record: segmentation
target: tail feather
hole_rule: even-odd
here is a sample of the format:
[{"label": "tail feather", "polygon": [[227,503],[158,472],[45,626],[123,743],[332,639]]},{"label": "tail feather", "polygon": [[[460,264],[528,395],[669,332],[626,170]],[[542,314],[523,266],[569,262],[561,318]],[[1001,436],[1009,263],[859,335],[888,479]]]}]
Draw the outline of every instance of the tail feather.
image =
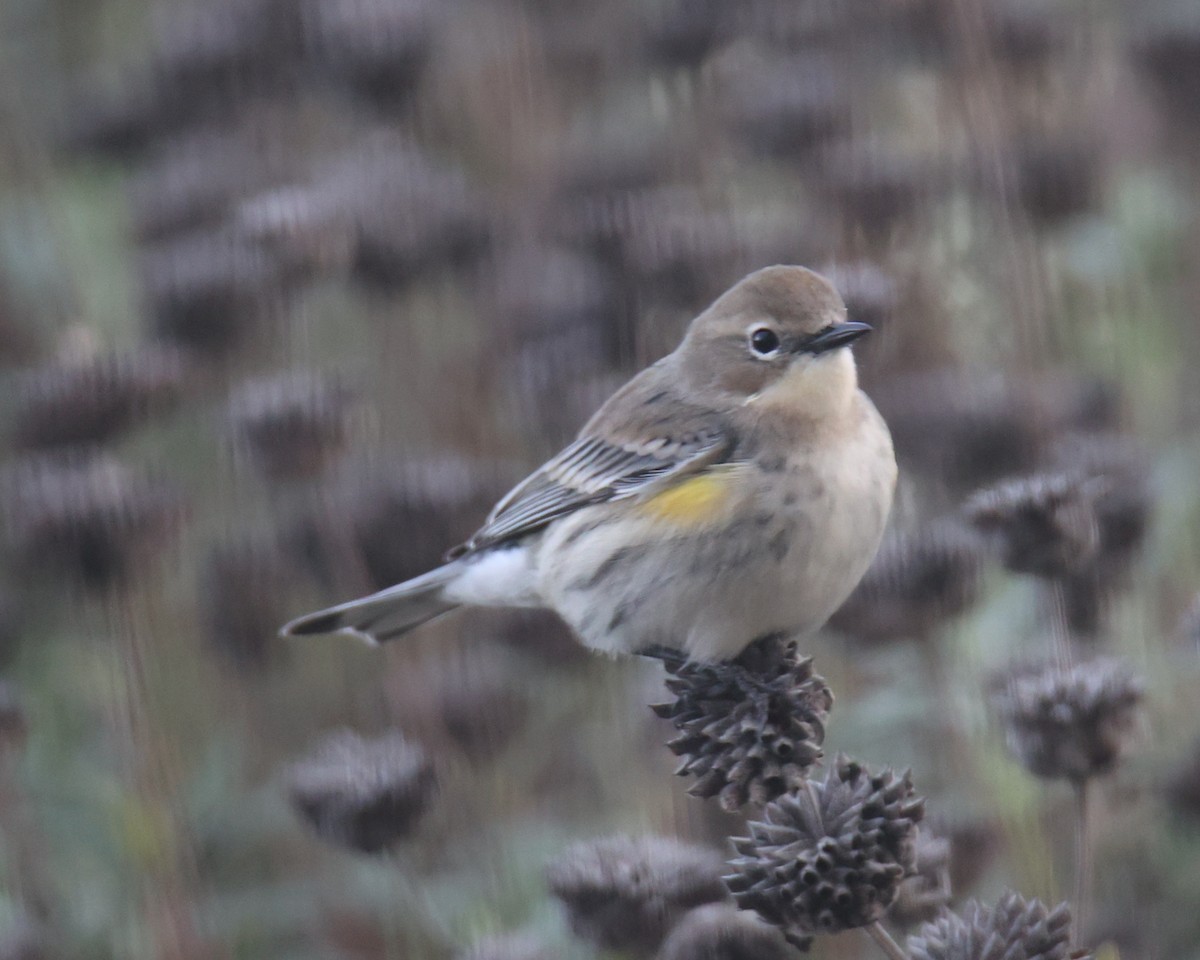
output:
[{"label": "tail feather", "polygon": [[426,622],[453,610],[461,604],[445,597],[444,588],[455,580],[461,571],[460,561],[455,561],[416,578],[367,596],[302,616],[285,625],[280,632],[283,637],[341,632],[355,635],[373,644],[381,643],[395,638]]}]

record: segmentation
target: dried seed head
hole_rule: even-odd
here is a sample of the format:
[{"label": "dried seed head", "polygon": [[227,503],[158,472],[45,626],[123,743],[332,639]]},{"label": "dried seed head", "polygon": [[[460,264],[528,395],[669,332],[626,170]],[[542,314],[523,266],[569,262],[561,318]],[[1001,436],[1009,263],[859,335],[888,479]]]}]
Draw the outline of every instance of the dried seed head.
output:
[{"label": "dried seed head", "polygon": [[344,729],[325,738],[308,757],[292,765],[288,774],[288,789],[291,803],[319,837],[331,843],[365,853],[379,853],[407,836],[429,803],[436,786],[433,766],[422,750],[395,731],[371,740]]},{"label": "dried seed head", "polygon": [[667,938],[655,960],[788,960],[794,955],[776,928],[764,923],[749,913],[724,904],[714,904],[693,909],[679,922]]},{"label": "dried seed head", "polygon": [[332,0],[302,4],[306,34],[315,62],[368,102],[388,109],[402,104],[411,96],[428,58],[434,36],[433,15],[439,7],[424,0]]},{"label": "dried seed head", "polygon": [[385,290],[403,289],[432,269],[469,260],[485,248],[492,228],[486,201],[464,171],[442,157],[434,156],[400,137],[389,135],[370,136],[340,157],[311,187],[314,204],[350,224],[356,242],[351,265],[354,276],[368,284]]},{"label": "dried seed head", "polygon": [[748,803],[762,804],[799,786],[808,770],[821,759],[825,722],[834,698],[823,678],[813,672],[811,659],[798,656],[795,645],[770,638],[754,645],[733,661],[718,664],[668,659],[666,685],[676,700],[652,707],[658,716],[669,719],[681,734],[667,745],[683,759],[676,773],[698,777],[688,792],[695,796],[716,797],[723,810],[734,811]]},{"label": "dried seed head", "polygon": [[227,229],[195,231],[170,238],[142,251],[139,267],[154,336],[210,356],[225,354],[253,342],[267,325],[276,321],[301,280],[307,280],[307,270],[299,273],[278,254],[257,241]]},{"label": "dried seed head", "polygon": [[941,180],[930,159],[900,152],[893,145],[880,139],[842,141],[829,148],[822,158],[821,169],[822,188],[828,199],[847,219],[870,234],[878,235],[909,222],[932,198]]},{"label": "dried seed head", "polygon": [[764,58],[760,55],[750,56],[747,49],[742,57],[724,56],[717,64],[719,78],[717,112],[734,137],[756,156],[767,156],[793,164],[812,161],[814,150],[850,128],[850,113],[843,68],[835,57],[807,51],[801,56]]},{"label": "dried seed head", "polygon": [[309,373],[293,373],[252,380],[242,386],[230,403],[229,417],[234,437],[268,479],[275,480],[315,477],[343,452],[348,440],[351,393],[339,384]]},{"label": "dried seed head", "polygon": [[572,845],[546,870],[550,891],[565,905],[574,933],[604,949],[651,953],[656,950],[679,919],[694,907],[727,899],[728,893],[721,879],[721,859],[714,851],[668,838],[614,836]]},{"label": "dried seed head", "polygon": [[222,121],[192,126],[158,145],[152,157],[132,171],[128,185],[133,230],[141,242],[149,242],[200,228],[214,228],[223,222],[237,202],[248,195],[294,176],[304,152],[298,148],[294,117],[272,105],[238,103],[222,113]]},{"label": "dried seed head", "polygon": [[869,643],[885,643],[904,638],[929,638],[940,625],[969,608],[979,597],[984,558],[983,544],[978,536],[956,523],[944,522],[914,532],[894,534],[885,540],[867,573],[851,595],[829,622],[834,628]]},{"label": "dried seed head", "polygon": [[441,561],[449,544],[461,543],[477,529],[479,521],[506,487],[497,464],[447,456],[418,459],[388,459],[346,466],[327,490],[328,498],[298,521],[290,539],[320,579],[335,586],[345,564],[347,544],[365,572],[370,586],[378,590],[425,572]]},{"label": "dried seed head", "polygon": [[443,748],[460,751],[474,762],[494,760],[523,728],[529,712],[529,702],[512,660],[489,644],[470,644],[446,656],[419,663],[387,679],[387,693],[392,715],[398,725],[415,736],[432,751],[439,754]]},{"label": "dried seed head", "polygon": [[172,409],[181,397],[187,365],[177,352],[165,349],[147,348],[130,353],[91,357],[45,367],[29,374],[18,389],[13,414],[13,442],[20,448],[43,448],[62,445],[106,442],[153,415]]},{"label": "dried seed head", "polygon": [[805,950],[816,933],[834,933],[872,923],[882,917],[896,897],[901,881],[915,869],[917,824],[924,815],[924,800],[915,797],[909,774],[898,777],[889,769],[877,775],[841,756],[823,781],[815,781],[766,805],[762,822],[749,822],[750,837],[732,840],[740,857],[730,863],[735,872],[725,880],[740,908],[756,910],[764,919],[780,928],[789,942]]},{"label": "dried seed head", "polygon": [[907,951],[912,960],[1068,960],[1071,919],[1069,908],[1063,903],[1051,911],[1037,899],[1027,901],[1016,893],[1008,892],[992,908],[973,901],[968,903],[960,915],[948,914],[928,924],[908,940]]},{"label": "dried seed head", "polygon": [[647,57],[651,62],[667,68],[695,68],[700,66],[715,47],[729,36],[731,26],[728,5],[718,0],[671,0],[646,11],[640,32],[644,40]]},{"label": "dried seed head", "polygon": [[167,543],[182,517],[181,501],[174,488],[162,480],[139,474],[112,458],[69,453],[31,457],[15,465],[0,482],[0,492],[9,540],[20,559],[31,567],[56,569],[90,587],[100,588],[117,583],[132,574],[136,566]]},{"label": "dried seed head", "polygon": [[1069,626],[1075,636],[1096,636],[1103,627],[1114,595],[1129,584],[1130,573],[1148,531],[1154,499],[1153,490],[1144,468],[1148,455],[1137,443],[1122,435],[1089,433],[1067,437],[1055,445],[1056,462],[1064,469],[1084,474],[1095,481],[1100,489],[1094,503],[1098,534],[1098,547],[1092,560],[1061,581],[1063,605]]},{"label": "dried seed head", "polygon": [[1031,139],[1011,144],[1009,164],[1013,172],[1015,200],[1027,213],[1035,225],[1051,227],[1098,209],[1102,186],[1101,152],[1096,144],[1081,140],[1046,141]]},{"label": "dried seed head", "polygon": [[921,829],[917,837],[915,873],[901,883],[898,895],[888,912],[889,919],[900,926],[909,927],[932,920],[948,905],[951,895],[950,872],[951,840],[935,835],[927,829]]},{"label": "dried seed head", "polygon": [[1005,565],[1011,570],[1047,578],[1061,578],[1079,569],[1093,558],[1100,543],[1094,503],[1103,488],[1099,482],[1078,475],[1064,474],[1047,474],[1014,479],[976,493],[964,506],[965,515],[979,530],[999,540]]},{"label": "dried seed head", "polygon": [[1020,377],[991,370],[942,367],[893,376],[872,385],[872,396],[890,427],[900,463],[960,492],[1035,468],[1049,444],[1070,428],[1097,429],[1108,425],[1116,414],[1115,392],[1104,382],[1053,371],[1043,375]]},{"label": "dried seed head", "polygon": [[216,546],[209,553],[202,566],[199,591],[200,619],[209,645],[233,667],[261,670],[287,646],[277,642],[278,625],[287,619],[291,607],[289,599],[301,577],[296,563],[271,540],[246,539]]},{"label": "dried seed head", "polygon": [[1065,668],[1055,664],[1015,668],[992,679],[992,705],[1004,726],[1009,748],[1031,773],[1044,778],[1063,778],[1078,782],[1111,771],[1128,747],[1139,724],[1143,684],[1127,663],[1112,658],[1100,658]]}]

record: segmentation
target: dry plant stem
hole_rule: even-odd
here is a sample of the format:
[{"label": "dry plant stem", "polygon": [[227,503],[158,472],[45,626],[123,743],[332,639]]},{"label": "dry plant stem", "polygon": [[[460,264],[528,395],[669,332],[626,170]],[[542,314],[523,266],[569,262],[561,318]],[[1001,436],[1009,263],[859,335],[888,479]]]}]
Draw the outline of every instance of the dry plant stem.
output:
[{"label": "dry plant stem", "polygon": [[[127,745],[125,780],[137,803],[152,816],[169,817],[172,801],[168,765],[148,703],[147,640],[150,629],[144,606],[131,590],[121,588],[108,599],[104,612],[126,682],[116,720],[119,741]],[[154,933],[156,956],[186,959],[201,956],[202,943],[191,917],[189,879],[196,872],[185,865],[189,852],[184,845],[176,845],[143,870],[142,902],[146,927]],[[172,824],[171,837],[186,836]]]},{"label": "dry plant stem", "polygon": [[918,639],[918,647],[934,712],[935,736],[922,738],[931,748],[928,762],[937,775],[948,780],[965,772],[972,776],[974,770],[970,747],[961,725],[955,722],[954,685],[947,672],[944,637],[936,633]]},{"label": "dry plant stem", "polygon": [[1051,601],[1051,634],[1054,650],[1055,661],[1061,669],[1066,670],[1072,666],[1073,660],[1067,623],[1065,592],[1062,582],[1056,579],[1048,582]]},{"label": "dry plant stem", "polygon": [[895,940],[883,927],[879,921],[875,921],[862,929],[869,935],[887,956],[891,960],[908,960],[907,955]]},{"label": "dry plant stem", "polygon": [[1076,847],[1074,912],[1076,937],[1081,936],[1084,930],[1091,887],[1092,860],[1089,833],[1088,798],[1090,781],[1086,779],[1074,782],[1076,819],[1075,842]]},{"label": "dry plant stem", "polygon": [[1004,145],[1010,136],[1015,119],[1004,79],[988,45],[988,27],[984,17],[984,4],[977,0],[953,0],[948,9],[949,24],[961,53],[956,89],[961,103],[964,124],[971,137],[980,172],[989,181],[996,198],[995,223],[1012,293],[1017,320],[1017,341],[1022,359],[1029,360],[1039,355],[1047,337],[1046,279],[1026,222],[1017,207],[1014,175],[1004,155]]}]

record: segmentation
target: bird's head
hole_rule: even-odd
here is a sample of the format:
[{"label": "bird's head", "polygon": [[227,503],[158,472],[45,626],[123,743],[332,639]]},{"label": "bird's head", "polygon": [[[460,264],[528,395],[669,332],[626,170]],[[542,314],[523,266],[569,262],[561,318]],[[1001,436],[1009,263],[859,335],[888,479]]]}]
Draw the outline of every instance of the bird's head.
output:
[{"label": "bird's head", "polygon": [[753,272],[721,296],[692,323],[676,354],[684,376],[694,389],[706,393],[713,390],[743,403],[752,403],[766,410],[776,407],[817,419],[834,412],[850,401],[858,385],[853,357],[847,346],[872,329],[868,325],[848,320],[844,303],[835,288],[819,274],[800,266],[772,266]]}]

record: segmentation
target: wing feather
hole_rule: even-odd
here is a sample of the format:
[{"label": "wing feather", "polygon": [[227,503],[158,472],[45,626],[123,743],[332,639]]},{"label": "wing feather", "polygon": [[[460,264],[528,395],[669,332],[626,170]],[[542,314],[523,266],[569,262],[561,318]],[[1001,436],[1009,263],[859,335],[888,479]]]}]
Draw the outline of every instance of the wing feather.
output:
[{"label": "wing feather", "polygon": [[456,554],[475,551],[524,537],[560,517],[591,504],[650,493],[680,477],[722,461],[733,445],[725,431],[714,429],[690,433],[683,440],[652,436],[626,443],[593,435],[580,437],[504,497],[492,511],[482,528]]}]

